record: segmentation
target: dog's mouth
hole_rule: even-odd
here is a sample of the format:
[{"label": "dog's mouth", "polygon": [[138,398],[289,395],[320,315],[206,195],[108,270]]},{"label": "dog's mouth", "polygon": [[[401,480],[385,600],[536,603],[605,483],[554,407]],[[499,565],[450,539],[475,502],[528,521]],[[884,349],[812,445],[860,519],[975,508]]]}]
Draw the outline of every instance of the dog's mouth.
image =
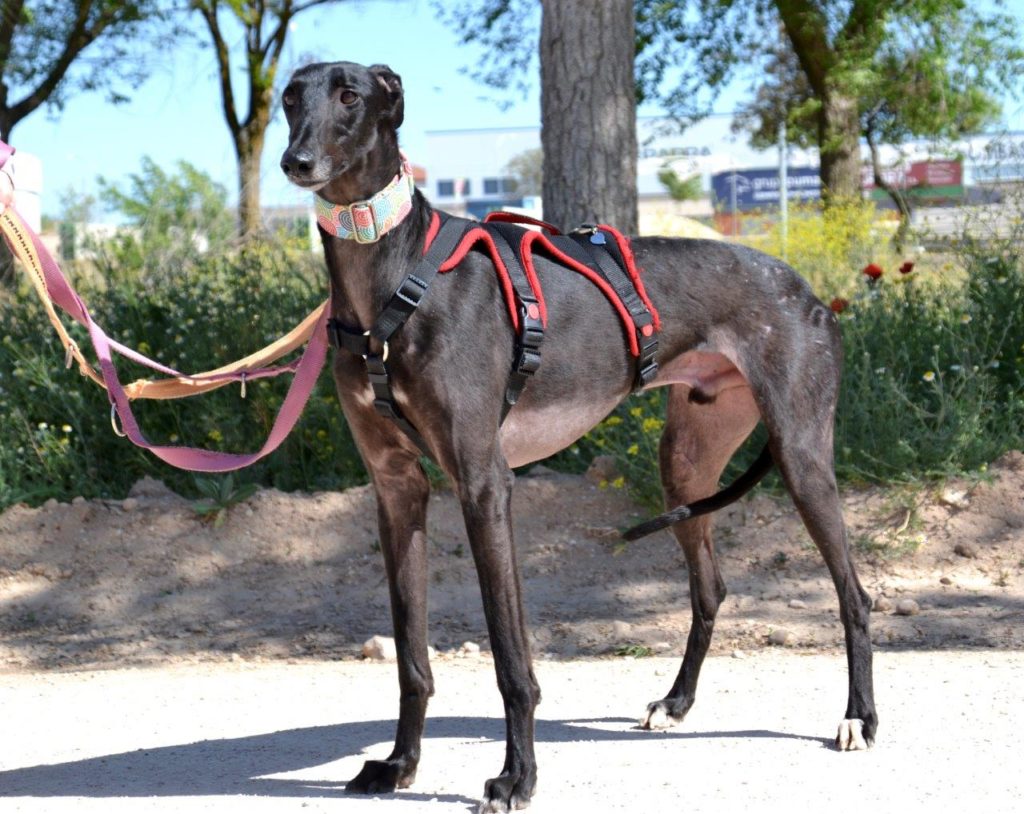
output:
[{"label": "dog's mouth", "polygon": [[312,178],[308,176],[291,173],[286,173],[286,176],[290,182],[304,189],[315,192],[324,187],[330,179],[329,177],[317,178]]}]

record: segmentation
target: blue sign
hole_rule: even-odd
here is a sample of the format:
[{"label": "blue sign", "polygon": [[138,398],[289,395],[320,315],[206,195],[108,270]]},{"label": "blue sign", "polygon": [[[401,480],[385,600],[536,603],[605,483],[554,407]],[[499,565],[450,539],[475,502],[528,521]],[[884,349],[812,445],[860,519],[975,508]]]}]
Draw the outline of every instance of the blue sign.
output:
[{"label": "blue sign", "polygon": [[[777,168],[727,171],[710,176],[715,211],[726,212],[778,207],[780,200],[779,172]],[[793,201],[819,200],[821,187],[819,168],[788,168],[787,179],[788,200]]]}]

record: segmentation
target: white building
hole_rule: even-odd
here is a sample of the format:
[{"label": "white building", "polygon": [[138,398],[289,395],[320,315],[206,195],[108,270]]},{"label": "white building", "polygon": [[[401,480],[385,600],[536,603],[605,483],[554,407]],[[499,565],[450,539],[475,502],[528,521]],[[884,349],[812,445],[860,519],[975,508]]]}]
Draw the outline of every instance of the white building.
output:
[{"label": "white building", "polygon": [[[511,159],[526,151],[540,147],[540,127],[428,131],[425,164],[428,179],[424,192],[434,204],[447,210],[480,217],[488,211],[504,206],[529,207],[530,203],[515,192],[507,168]],[[670,206],[670,197],[656,175],[668,163],[682,179],[700,174],[704,191],[709,190],[711,174],[732,168],[773,166],[778,164],[778,150],[755,150],[749,146],[747,135],[731,132],[732,114],[710,116],[682,132],[670,120],[660,117],[638,117],[638,190],[641,218],[646,208]],[[789,166],[817,166],[817,151],[790,150]],[[681,208],[688,214],[710,214],[710,204],[704,202],[689,202]]]}]

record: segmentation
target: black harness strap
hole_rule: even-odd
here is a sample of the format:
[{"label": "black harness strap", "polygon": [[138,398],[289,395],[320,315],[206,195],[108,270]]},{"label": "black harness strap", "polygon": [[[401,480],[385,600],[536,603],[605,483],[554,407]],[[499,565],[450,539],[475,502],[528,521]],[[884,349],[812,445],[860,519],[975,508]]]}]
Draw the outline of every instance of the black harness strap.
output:
[{"label": "black harness strap", "polygon": [[657,376],[658,366],[655,360],[658,344],[656,333],[653,329],[653,318],[640,296],[633,281],[626,271],[626,263],[614,239],[597,227],[583,226],[567,236],[552,239],[566,254],[596,270],[612,287],[632,318],[636,331],[636,338],[640,352],[636,364],[636,375],[634,381],[634,391],[639,391]]},{"label": "black harness strap", "polygon": [[[441,215],[442,223],[438,233],[412,273],[405,278],[368,331],[352,331],[335,318],[328,321],[328,333],[333,344],[363,358],[366,366],[368,380],[373,392],[375,409],[381,415],[395,422],[426,456],[433,457],[425,440],[402,412],[394,396],[386,363],[389,349],[388,340],[416,310],[443,262],[454,252],[469,223],[464,220]],[[371,351],[371,338],[382,346],[379,352]]]},{"label": "black harness strap", "polygon": [[497,222],[486,222],[481,225],[491,236],[513,287],[519,319],[519,330],[514,351],[512,366],[506,389],[502,420],[516,403],[528,380],[539,368],[541,360],[540,347],[542,343],[544,331],[540,313],[539,302],[525,273],[523,260],[520,253],[521,240],[524,230],[513,224]]}]

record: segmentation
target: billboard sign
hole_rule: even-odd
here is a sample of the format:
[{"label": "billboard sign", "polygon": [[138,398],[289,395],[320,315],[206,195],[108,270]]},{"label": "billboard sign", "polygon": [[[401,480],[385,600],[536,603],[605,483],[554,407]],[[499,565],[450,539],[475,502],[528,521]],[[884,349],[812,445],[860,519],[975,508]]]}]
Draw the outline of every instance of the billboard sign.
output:
[{"label": "billboard sign", "polygon": [[[780,202],[780,182],[778,168],[760,168],[745,170],[731,170],[714,174],[711,178],[714,208],[718,211],[742,211],[777,207]],[[789,201],[819,200],[820,196],[820,177],[818,167],[788,168],[787,179],[787,192]]]}]

